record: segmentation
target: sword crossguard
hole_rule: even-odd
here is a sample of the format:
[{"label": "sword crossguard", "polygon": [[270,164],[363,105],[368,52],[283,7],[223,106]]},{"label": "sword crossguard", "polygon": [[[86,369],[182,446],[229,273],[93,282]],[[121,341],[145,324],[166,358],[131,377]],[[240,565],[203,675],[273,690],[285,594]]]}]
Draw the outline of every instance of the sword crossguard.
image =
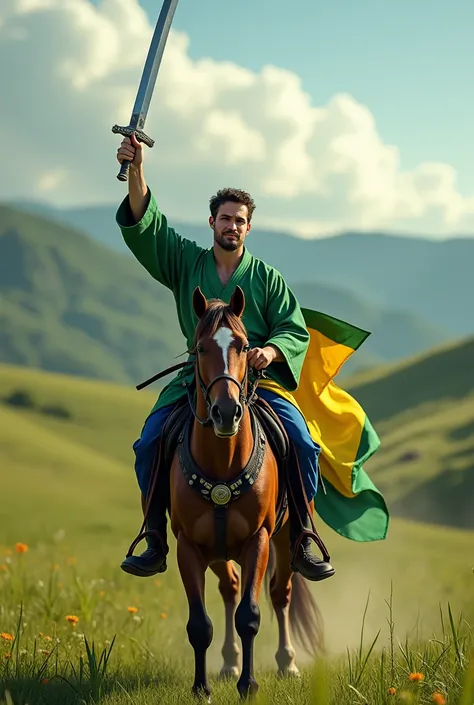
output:
[{"label": "sword crossguard", "polygon": [[[145,144],[152,149],[156,141],[149,137],[142,131],[129,126],[123,126],[115,125],[111,128],[114,134],[120,134],[124,136],[131,137],[132,133],[136,137],[137,141]],[[124,182],[128,181],[128,174],[130,163],[128,160],[124,160],[121,165],[120,171],[117,175],[117,180]]]}]

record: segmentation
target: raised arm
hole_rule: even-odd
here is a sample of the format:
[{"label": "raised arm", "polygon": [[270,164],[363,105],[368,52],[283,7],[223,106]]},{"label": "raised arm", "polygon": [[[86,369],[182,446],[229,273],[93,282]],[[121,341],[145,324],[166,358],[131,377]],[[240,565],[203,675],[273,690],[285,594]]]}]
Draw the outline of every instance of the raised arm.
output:
[{"label": "raised arm", "polygon": [[131,161],[128,179],[128,195],[122,202],[117,211],[116,220],[125,242],[138,261],[159,282],[173,291],[179,286],[180,279],[184,276],[188,266],[195,262],[201,248],[193,242],[180,236],[173,228],[169,227],[166,216],[160,212],[155,198],[146,182],[143,166],[143,147],[133,136],[124,138],[117,153],[117,158],[120,163],[125,159]]}]

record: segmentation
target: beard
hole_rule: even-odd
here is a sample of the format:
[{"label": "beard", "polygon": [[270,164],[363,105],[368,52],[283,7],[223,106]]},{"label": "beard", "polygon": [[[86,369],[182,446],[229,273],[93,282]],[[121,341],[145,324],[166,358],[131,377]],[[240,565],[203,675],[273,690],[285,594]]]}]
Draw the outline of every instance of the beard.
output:
[{"label": "beard", "polygon": [[[217,244],[223,249],[227,251],[234,251],[238,249],[241,245],[241,238],[237,234],[236,239],[231,239],[224,234],[225,233],[219,234],[214,231],[214,239]],[[231,234],[235,235],[234,233]]]}]

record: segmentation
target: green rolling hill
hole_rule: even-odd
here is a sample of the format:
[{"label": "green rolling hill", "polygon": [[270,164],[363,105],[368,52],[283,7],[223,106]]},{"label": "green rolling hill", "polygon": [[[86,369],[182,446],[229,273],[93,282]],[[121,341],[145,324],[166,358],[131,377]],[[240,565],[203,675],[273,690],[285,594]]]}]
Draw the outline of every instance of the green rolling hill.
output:
[{"label": "green rolling hill", "polygon": [[433,350],[427,355],[416,357],[401,364],[382,367],[375,372],[361,373],[348,380],[344,386],[362,405],[377,429],[382,440],[382,446],[371,462],[371,471],[376,483],[389,499],[390,509],[395,515],[426,522],[474,529],[474,514],[471,509],[474,490],[474,336],[458,343]]},{"label": "green rolling hill", "polygon": [[1,361],[91,377],[137,383],[162,368],[171,365],[173,357],[183,352],[185,346],[174,311],[174,301],[170,292],[153,281],[150,276],[129,258],[104,248],[83,234],[38,217],[3,208],[0,212],[0,290],[2,297],[0,351]]}]

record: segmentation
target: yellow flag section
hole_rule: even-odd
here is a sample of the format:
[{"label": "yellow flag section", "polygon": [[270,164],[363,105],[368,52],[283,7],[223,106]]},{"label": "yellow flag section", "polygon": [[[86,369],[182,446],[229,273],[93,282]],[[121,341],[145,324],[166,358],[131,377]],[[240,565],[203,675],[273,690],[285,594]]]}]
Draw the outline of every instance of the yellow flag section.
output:
[{"label": "yellow flag section", "polygon": [[319,463],[325,490],[318,489],[315,499],[315,510],[329,526],[346,538],[358,541],[384,540],[388,532],[389,514],[383,497],[364,470],[363,465],[380,446],[380,440],[360,404],[344,390],[338,387],[333,380],[349,357],[362,345],[370,333],[329,315],[307,309],[302,309],[310,338],[310,343],[301,374],[298,390],[290,394],[270,380],[262,380],[260,386],[272,390],[285,397],[297,407],[304,416],[313,439],[321,448]]}]

